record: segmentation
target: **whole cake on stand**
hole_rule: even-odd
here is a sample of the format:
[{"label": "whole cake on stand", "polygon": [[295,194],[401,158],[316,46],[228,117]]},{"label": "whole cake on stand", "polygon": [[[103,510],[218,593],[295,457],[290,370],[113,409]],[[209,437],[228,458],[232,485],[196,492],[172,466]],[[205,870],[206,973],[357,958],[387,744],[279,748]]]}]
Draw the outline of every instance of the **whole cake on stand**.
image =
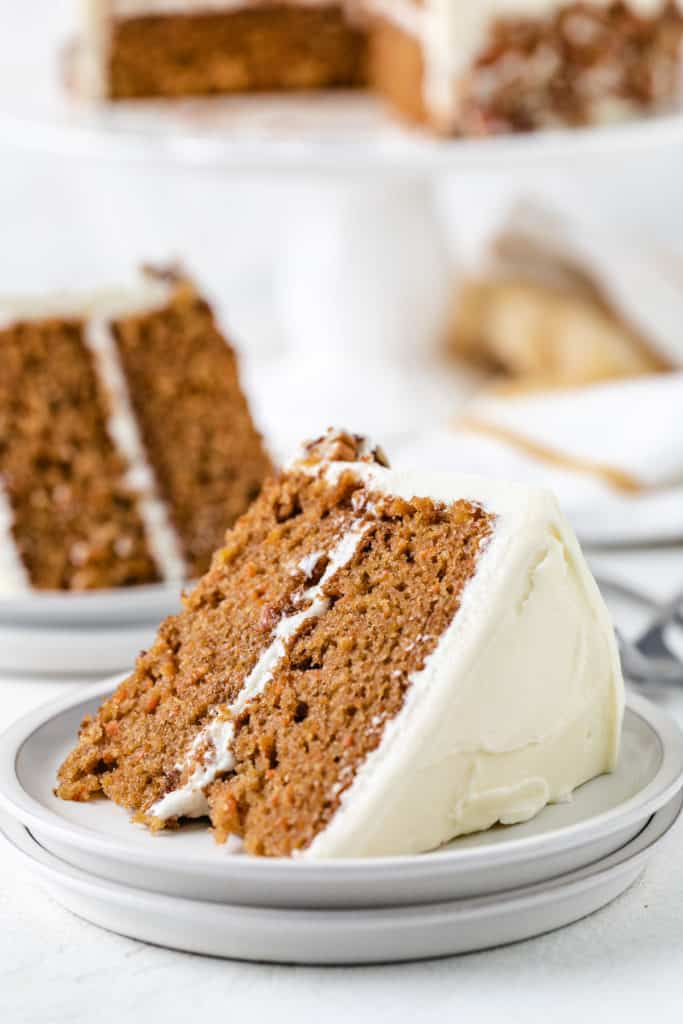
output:
[{"label": "whole cake on stand", "polygon": [[683,17],[680,4],[671,0],[480,0],[289,0],[284,4],[266,0],[88,0],[76,73],[79,88],[90,97],[116,99],[357,86],[369,81],[399,114],[444,134],[483,135],[569,124],[601,123],[655,110],[672,109],[678,101]]}]

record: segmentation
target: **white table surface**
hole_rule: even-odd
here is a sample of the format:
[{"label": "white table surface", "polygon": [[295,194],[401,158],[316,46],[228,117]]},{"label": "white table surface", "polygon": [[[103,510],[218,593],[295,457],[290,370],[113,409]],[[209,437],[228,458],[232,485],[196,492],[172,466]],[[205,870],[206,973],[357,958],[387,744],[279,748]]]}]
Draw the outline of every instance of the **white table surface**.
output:
[{"label": "white table surface", "polygon": [[[664,843],[644,877],[612,906],[562,931],[524,943],[484,953],[410,965],[352,968],[310,968],[246,964],[198,957],[149,946],[99,930],[71,915],[41,894],[5,843],[0,841],[0,1021],[15,1024],[143,1021],[184,1022],[249,1015],[250,1020],[307,1021],[453,1021],[467,1018],[482,1024],[495,1021],[562,1024],[579,1020],[680,1022],[683,1014],[683,827],[681,821]],[[603,575],[637,582],[641,589],[662,600],[671,595],[683,577],[683,550],[664,550],[594,555],[594,563]],[[4,724],[71,684],[64,681],[0,679],[0,721]],[[622,603],[612,606],[616,620],[632,635],[644,624],[642,609]],[[683,694],[667,693],[658,697],[683,724]]]}]

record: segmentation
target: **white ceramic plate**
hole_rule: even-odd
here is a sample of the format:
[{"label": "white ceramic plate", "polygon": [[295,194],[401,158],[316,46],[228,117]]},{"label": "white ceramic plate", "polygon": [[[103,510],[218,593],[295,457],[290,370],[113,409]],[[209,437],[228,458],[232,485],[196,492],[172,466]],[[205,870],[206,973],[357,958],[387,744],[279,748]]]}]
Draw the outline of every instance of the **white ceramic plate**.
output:
[{"label": "white ceramic plate", "polygon": [[419,173],[515,166],[546,166],[569,161],[574,169],[582,158],[594,161],[599,154],[617,156],[662,144],[677,144],[683,136],[683,117],[669,116],[617,126],[471,141],[443,141],[400,127],[379,102],[360,92],[192,99],[183,101],[117,103],[98,109],[74,102],[65,89],[61,64],[64,46],[77,30],[74,18],[65,13],[76,5],[48,4],[41,13],[41,34],[33,33],[33,12],[28,4],[7,5],[0,40],[0,131],[3,141],[36,149],[102,159],[181,162],[191,166],[213,166],[236,170],[364,172],[406,171]]},{"label": "white ceramic plate", "polygon": [[65,626],[75,628],[96,625],[102,627],[121,625],[157,624],[164,618],[180,609],[180,586],[165,584],[148,585],[77,593],[67,593],[55,591],[33,592],[0,597],[0,625],[44,626],[49,627]]},{"label": "white ceramic plate", "polygon": [[19,675],[72,677],[80,675],[89,681],[95,676],[108,676],[133,664],[138,654],[153,643],[157,630],[157,623],[134,625],[117,625],[110,627],[85,626],[81,628],[51,627],[0,623],[0,672]]},{"label": "white ceramic plate", "polygon": [[552,878],[581,867],[617,849],[636,835],[651,815],[668,802],[683,785],[683,740],[676,724],[642,698],[631,697],[626,717],[623,748],[618,771],[581,787],[572,802],[549,807],[531,822],[462,838],[435,852],[418,856],[320,862],[263,859],[231,854],[215,844],[204,823],[195,823],[177,831],[153,835],[130,822],[127,813],[107,800],[81,804],[61,801],[52,795],[57,767],[74,743],[80,722],[115,687],[114,679],[66,694],[24,717],[0,738],[0,807],[27,827],[44,846],[69,863],[106,878],[174,896],[273,907],[361,907],[429,902],[502,891]]},{"label": "white ceramic plate", "polygon": [[96,925],[139,940],[196,953],[258,961],[329,964],[373,963],[410,960],[475,951],[528,938],[572,923],[609,903],[640,876],[660,839],[676,821],[683,803],[680,795],[654,816],[634,840],[604,860],[552,882],[521,889],[505,895],[427,905],[359,910],[276,910],[202,902],[160,895],[99,879],[65,863],[42,848],[26,829],[14,822],[0,823],[1,829],[45,889],[61,905]]},{"label": "white ceramic plate", "polygon": [[0,671],[43,676],[68,675],[106,676],[132,665],[140,651],[151,646],[162,619],[180,610],[180,586],[157,584],[82,593],[39,592],[0,598]]}]

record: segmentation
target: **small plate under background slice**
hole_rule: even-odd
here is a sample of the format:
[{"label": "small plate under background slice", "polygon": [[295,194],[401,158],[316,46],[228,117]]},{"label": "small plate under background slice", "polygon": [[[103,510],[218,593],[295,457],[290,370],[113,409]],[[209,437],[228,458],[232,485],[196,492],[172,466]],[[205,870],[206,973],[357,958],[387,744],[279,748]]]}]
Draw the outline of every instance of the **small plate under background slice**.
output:
[{"label": "small plate under background slice", "polygon": [[89,681],[95,675],[107,675],[133,664],[139,653],[152,645],[158,628],[158,623],[143,623],[139,625],[121,625],[109,627],[83,627],[79,629],[15,625],[5,625],[0,622],[0,673],[47,677],[82,676]]},{"label": "small plate under background slice", "polygon": [[63,627],[79,628],[85,626],[138,625],[142,622],[158,624],[161,619],[179,610],[181,585],[153,584],[81,592],[35,591],[0,597],[0,623],[26,626]]},{"label": "small plate under background slice", "polygon": [[679,817],[683,800],[680,794],[653,816],[637,836],[617,852],[591,866],[555,880],[504,894],[435,904],[356,910],[293,910],[246,907],[175,898],[103,880],[65,863],[39,845],[26,828],[11,820],[0,821],[0,830],[23,858],[24,863],[51,897],[70,911],[99,926],[133,938],[194,953],[248,960],[308,964],[364,964],[411,960],[470,952],[525,939],[568,925],[608,904],[638,879],[658,843]]},{"label": "small plate under background slice", "polygon": [[0,597],[0,672],[48,676],[62,675],[106,676],[132,665],[139,653],[153,643],[160,621],[180,609],[180,586],[157,584],[80,593],[36,592]]},{"label": "small plate under background slice", "polygon": [[177,897],[264,907],[309,908],[393,906],[442,901],[502,892],[554,878],[585,866],[617,850],[639,833],[653,813],[670,802],[683,785],[683,736],[670,718],[641,697],[629,697],[620,762],[616,772],[588,783],[578,791],[571,802],[548,807],[530,822],[461,838],[436,851],[416,856],[316,862],[231,855],[214,841],[203,821],[155,835],[131,823],[126,812],[105,799],[82,804],[59,801],[53,794],[57,767],[75,743],[79,724],[116,687],[117,679],[70,691],[19,720],[0,739],[0,808],[27,827],[43,846],[69,864],[106,879]]}]

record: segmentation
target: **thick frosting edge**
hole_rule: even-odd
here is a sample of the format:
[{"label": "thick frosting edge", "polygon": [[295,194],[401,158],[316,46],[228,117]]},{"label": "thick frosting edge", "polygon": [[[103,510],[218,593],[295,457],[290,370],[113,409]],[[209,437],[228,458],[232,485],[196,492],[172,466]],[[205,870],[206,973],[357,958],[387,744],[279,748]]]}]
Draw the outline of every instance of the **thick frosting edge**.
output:
[{"label": "thick frosting edge", "polygon": [[[380,744],[359,769],[332,820],[300,856],[310,859],[351,856],[374,856],[421,852],[467,832],[528,819],[549,802],[567,799],[576,787],[593,777],[614,768],[618,755],[624,704],[624,689],[614,634],[607,610],[572,532],[551,494],[491,484],[477,495],[484,508],[497,516],[494,532],[463,595],[460,610],[422,670],[414,675],[402,710],[386,726]],[[385,472],[385,486],[402,497],[424,493],[445,501],[445,477],[425,474],[395,474],[372,467],[359,467],[376,484]],[[456,496],[477,500],[475,478],[450,477]],[[528,500],[515,508],[521,490],[526,490]]]}]

